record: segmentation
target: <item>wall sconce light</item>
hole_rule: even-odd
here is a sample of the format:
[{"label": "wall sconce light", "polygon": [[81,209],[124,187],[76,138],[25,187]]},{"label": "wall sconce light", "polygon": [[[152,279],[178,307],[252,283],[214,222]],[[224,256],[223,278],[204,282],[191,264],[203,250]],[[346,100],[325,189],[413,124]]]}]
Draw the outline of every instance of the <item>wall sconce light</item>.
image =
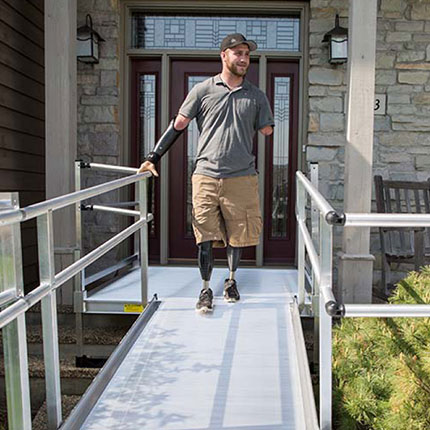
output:
[{"label": "wall sconce light", "polygon": [[335,23],[335,27],[324,35],[322,42],[329,42],[329,62],[332,64],[341,64],[347,62],[348,48],[348,29],[344,28],[339,25],[339,16],[340,15],[336,14]]},{"label": "wall sconce light", "polygon": [[86,16],[86,24],[82,26],[77,29],[77,59],[82,62],[89,63],[99,63],[99,43],[105,40],[93,29],[91,16],[88,13]]}]

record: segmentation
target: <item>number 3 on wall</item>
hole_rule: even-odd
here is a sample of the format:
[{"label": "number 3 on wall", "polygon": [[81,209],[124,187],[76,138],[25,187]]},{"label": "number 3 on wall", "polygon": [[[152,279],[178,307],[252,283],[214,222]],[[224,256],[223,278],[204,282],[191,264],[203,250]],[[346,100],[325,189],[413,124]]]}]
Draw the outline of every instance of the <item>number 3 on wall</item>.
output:
[{"label": "number 3 on wall", "polygon": [[385,115],[386,113],[386,94],[376,94],[375,97],[374,111],[375,115]]}]

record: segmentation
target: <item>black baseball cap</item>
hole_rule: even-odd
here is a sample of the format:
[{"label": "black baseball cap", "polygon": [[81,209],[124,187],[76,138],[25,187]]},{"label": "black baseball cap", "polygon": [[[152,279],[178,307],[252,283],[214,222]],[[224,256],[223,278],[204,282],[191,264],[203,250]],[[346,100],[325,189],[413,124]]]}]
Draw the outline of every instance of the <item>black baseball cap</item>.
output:
[{"label": "black baseball cap", "polygon": [[225,51],[226,49],[235,47],[241,44],[247,44],[250,50],[250,51],[254,51],[257,49],[257,45],[255,41],[249,40],[247,40],[243,34],[237,33],[233,33],[235,34],[230,34],[225,37],[222,41],[220,47],[221,51]]}]

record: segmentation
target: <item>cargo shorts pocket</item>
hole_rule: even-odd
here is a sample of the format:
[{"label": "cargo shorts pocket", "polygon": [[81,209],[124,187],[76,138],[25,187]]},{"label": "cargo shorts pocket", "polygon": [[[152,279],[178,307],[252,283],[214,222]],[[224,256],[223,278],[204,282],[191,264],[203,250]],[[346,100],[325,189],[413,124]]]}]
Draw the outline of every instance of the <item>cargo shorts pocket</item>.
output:
[{"label": "cargo shorts pocket", "polygon": [[258,241],[262,228],[262,221],[261,214],[259,209],[248,209],[246,213],[247,215],[247,222],[248,240],[251,242]]}]

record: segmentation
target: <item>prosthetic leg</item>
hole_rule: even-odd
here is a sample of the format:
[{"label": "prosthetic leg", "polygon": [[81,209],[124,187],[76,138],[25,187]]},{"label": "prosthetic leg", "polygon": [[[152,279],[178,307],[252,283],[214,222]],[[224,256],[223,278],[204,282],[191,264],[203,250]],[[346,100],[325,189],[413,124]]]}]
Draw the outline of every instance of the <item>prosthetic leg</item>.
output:
[{"label": "prosthetic leg", "polygon": [[224,299],[229,302],[235,302],[240,300],[240,295],[237,288],[237,284],[235,280],[235,273],[238,267],[241,258],[242,252],[242,248],[238,247],[233,247],[228,244],[227,251],[227,256],[229,271],[230,271],[229,278],[225,280],[224,287]]},{"label": "prosthetic leg", "polygon": [[213,310],[213,292],[209,287],[209,283],[211,276],[213,268],[213,254],[212,241],[207,241],[199,244],[198,247],[198,263],[203,284],[202,289],[200,293],[199,299],[196,305],[196,311],[203,313],[212,312]]}]

